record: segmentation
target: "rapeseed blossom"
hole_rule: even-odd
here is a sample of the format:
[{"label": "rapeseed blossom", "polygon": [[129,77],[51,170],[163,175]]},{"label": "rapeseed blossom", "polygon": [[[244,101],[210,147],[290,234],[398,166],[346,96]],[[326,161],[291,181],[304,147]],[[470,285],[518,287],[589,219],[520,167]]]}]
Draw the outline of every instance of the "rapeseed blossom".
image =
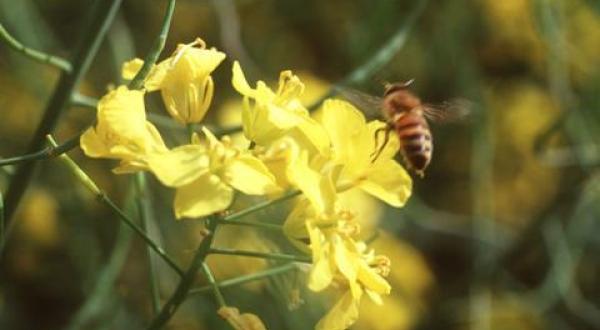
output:
[{"label": "rapeseed blossom", "polygon": [[201,217],[225,210],[233,201],[234,189],[249,195],[263,195],[279,191],[275,179],[262,162],[247,151],[243,151],[233,146],[227,137],[220,141],[206,128],[202,128],[206,140],[202,141],[197,135],[193,135],[193,143],[189,145],[184,145],[163,153],[155,154],[148,160],[149,168],[164,185],[176,188],[174,207],[176,217]]},{"label": "rapeseed blossom", "polygon": [[118,173],[127,173],[147,169],[147,157],[152,154],[166,151],[167,149],[158,131],[154,125],[146,120],[145,108],[143,103],[144,91],[130,90],[125,86],[119,86],[118,88],[107,93],[99,102],[97,108],[97,124],[85,131],[81,138],[80,143],[85,154],[90,157],[120,159],[120,165],[113,170]]},{"label": "rapeseed blossom", "polygon": [[[354,212],[341,206],[339,194],[358,189],[395,207],[402,207],[411,194],[412,182],[404,168],[393,159],[399,148],[399,142],[394,135],[375,161],[371,156],[376,148],[374,141],[374,132],[385,124],[379,121],[367,122],[361,112],[348,103],[340,100],[326,100],[317,116],[312,116],[299,99],[305,85],[290,71],[282,71],[276,92],[259,80],[254,88],[248,84],[239,63],[233,63],[232,87],[244,97],[241,118],[244,135],[251,143],[250,147],[239,147],[227,136],[218,138],[206,127],[201,128],[201,134],[193,133],[188,143],[169,148],[165,145],[157,128],[145,119],[144,96],[146,92],[160,90],[166,109],[175,120],[182,124],[199,123],[206,115],[214,93],[214,84],[210,75],[226,56],[213,48],[208,50],[199,38],[190,44],[179,45],[171,56],[154,66],[144,82],[144,90],[136,91],[121,86],[105,95],[99,103],[97,125],[85,132],[80,142],[87,156],[118,159],[121,163],[114,172],[123,173],[143,170],[152,172],[161,183],[175,190],[173,207],[176,218],[194,218],[206,216],[230,209],[237,192],[249,195],[275,196],[284,191],[299,190],[302,194],[284,223],[284,234],[299,249],[312,256],[312,264],[308,273],[308,288],[316,292],[336,287],[341,297],[315,327],[319,329],[345,329],[357,321],[361,297],[366,296],[379,305],[383,296],[390,294],[391,288],[385,278],[391,269],[388,257],[378,255],[361,240],[361,227]],[[219,313],[237,329],[261,329],[265,326],[255,315],[241,314],[235,308],[223,307]],[[135,58],[123,65],[123,77],[132,79],[144,62]]]},{"label": "rapeseed blossom", "polygon": [[[210,75],[225,58],[225,54],[213,48],[207,50],[204,41],[197,39],[193,42],[188,44],[179,44],[174,53],[168,58],[153,66],[144,84],[147,91],[160,90],[166,109],[173,118],[181,124],[198,123],[203,119],[211,103],[214,92],[214,83]],[[123,64],[122,74],[125,79],[132,79],[144,64],[143,60],[137,58]]]},{"label": "rapeseed blossom", "polygon": [[360,231],[360,226],[351,212],[344,210],[338,210],[331,214],[320,214],[312,207],[308,201],[304,200],[298,203],[287,219],[284,228],[285,232],[298,247],[311,252],[313,266],[309,272],[308,286],[311,290],[319,292],[333,285],[343,291],[341,298],[328,313],[317,324],[316,329],[326,329],[330,330],[345,329],[355,322],[358,316],[358,307],[363,294],[367,294],[374,302],[381,304],[381,295],[386,295],[390,293],[391,287],[383,277],[389,273],[389,259],[382,256],[375,256],[374,251],[368,251],[366,245],[356,239]]},{"label": "rapeseed blossom", "polygon": [[244,134],[251,141],[260,145],[266,145],[279,138],[291,133],[298,133],[307,139],[319,152],[326,153],[329,147],[326,133],[323,129],[310,115],[308,111],[302,104],[298,98],[305,88],[302,82],[290,71],[281,71],[278,88],[275,93],[262,81],[257,82],[256,88],[250,87],[237,60],[233,66],[232,84],[237,91],[244,96],[244,106],[242,112],[242,118]]}]

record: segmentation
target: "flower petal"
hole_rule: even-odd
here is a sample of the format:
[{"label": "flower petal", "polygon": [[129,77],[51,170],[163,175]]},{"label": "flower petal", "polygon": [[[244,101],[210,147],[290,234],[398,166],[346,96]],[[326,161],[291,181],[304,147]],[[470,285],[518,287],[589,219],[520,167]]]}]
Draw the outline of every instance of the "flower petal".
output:
[{"label": "flower petal", "polygon": [[278,191],[275,178],[270,172],[263,162],[256,158],[248,154],[239,156],[226,165],[224,172],[224,177],[225,181],[236,189],[248,195],[262,195],[272,193]]},{"label": "flower petal", "polygon": [[104,141],[96,132],[95,127],[90,127],[83,133],[80,139],[80,145],[82,149],[87,156],[96,158],[101,157],[107,157],[109,154],[109,149],[106,145]]},{"label": "flower petal", "polygon": [[358,278],[361,283],[368,289],[376,293],[381,294],[389,294],[391,291],[391,287],[386,280],[367,265],[363,263],[359,266],[358,273]]},{"label": "flower petal", "polygon": [[364,116],[361,112],[349,103],[341,100],[327,100],[323,105],[322,112],[320,118],[322,123],[330,137],[336,161],[356,167],[364,168],[368,166],[370,161],[370,152],[374,144],[372,136],[369,134]]},{"label": "flower petal", "polygon": [[125,62],[122,66],[121,73],[123,78],[128,80],[132,80],[143,65],[144,61],[143,60],[139,58],[135,58],[135,59]]},{"label": "flower petal", "polygon": [[324,241],[323,234],[318,227],[314,226],[310,222],[306,222],[306,227],[308,231],[310,239],[310,248],[312,251],[313,266],[309,275],[308,286],[310,290],[317,292],[323,290],[330,285],[333,279],[333,271],[329,256],[328,258],[330,244]]},{"label": "flower petal", "polygon": [[369,172],[366,179],[359,184],[359,187],[368,193],[395,207],[400,207],[404,205],[411,194],[412,188],[412,182],[411,178],[403,167],[393,160],[389,159],[376,162]]},{"label": "flower petal", "polygon": [[355,282],[357,275],[358,261],[360,260],[360,256],[354,254],[348,250],[344,241],[340,236],[336,234],[331,237],[334,250],[334,253],[336,264],[341,273],[351,282]]},{"label": "flower petal", "polygon": [[255,97],[255,90],[249,85],[245,76],[238,61],[234,61],[232,69],[232,86],[241,94],[253,98]]},{"label": "flower petal", "polygon": [[170,187],[180,187],[188,184],[195,180],[202,175],[206,174],[209,169],[209,157],[203,145],[183,145],[167,152],[152,154],[147,156],[146,160],[150,169],[163,184]]},{"label": "flower petal", "polygon": [[176,192],[174,204],[175,214],[178,219],[184,217],[192,218],[206,216],[226,209],[232,203],[234,193],[233,189],[221,181],[218,176],[208,173],[206,173],[191,183],[187,185],[178,188]]},{"label": "flower petal", "polygon": [[348,290],[333,307],[318,323],[315,328],[317,330],[345,330],[358,320],[359,308],[359,300],[353,298],[352,294]]},{"label": "flower petal", "polygon": [[302,191],[315,208],[318,213],[330,213],[333,209],[336,198],[336,191],[331,177],[331,173],[322,174],[309,167],[308,162],[308,153],[302,152],[296,160],[291,160],[287,172],[291,182]]},{"label": "flower petal", "polygon": [[266,330],[266,328],[261,320],[256,315],[249,313],[240,314],[239,310],[236,308],[227,306],[223,306],[217,311],[218,315],[224,319],[236,330]]},{"label": "flower petal", "polygon": [[[144,85],[145,89],[150,92],[160,89],[163,80],[168,68],[168,60],[165,60],[157,65],[153,65],[150,71],[145,80]],[[144,60],[137,58],[124,63],[121,70],[123,79],[132,80],[144,64]]]}]

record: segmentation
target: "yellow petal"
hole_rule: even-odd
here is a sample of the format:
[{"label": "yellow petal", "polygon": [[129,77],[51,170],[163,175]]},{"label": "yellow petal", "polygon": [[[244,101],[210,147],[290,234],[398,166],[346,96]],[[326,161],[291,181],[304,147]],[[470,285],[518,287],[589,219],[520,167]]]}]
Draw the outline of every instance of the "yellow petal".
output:
[{"label": "yellow petal", "polygon": [[[191,47],[186,50],[180,60],[181,62],[185,63],[185,67],[191,69],[194,77],[203,77],[207,76],[215,70],[226,57],[224,53],[219,51],[214,48],[207,49],[195,47]],[[175,66],[179,65],[179,61]]]},{"label": "yellow petal", "polygon": [[176,192],[174,204],[175,214],[178,219],[184,217],[192,218],[206,216],[226,209],[232,202],[234,193],[233,189],[221,181],[218,176],[208,173],[203,175],[191,183],[187,185],[178,188]]},{"label": "yellow petal", "polygon": [[269,171],[262,161],[248,154],[244,155],[241,155],[226,165],[224,175],[224,180],[234,188],[248,195],[262,195],[272,193],[278,191],[275,178]]},{"label": "yellow petal", "polygon": [[380,294],[368,289],[365,289],[365,291],[371,300],[377,305],[383,305],[383,300]]},{"label": "yellow petal", "polygon": [[366,179],[359,184],[359,187],[368,193],[395,207],[400,207],[404,205],[411,194],[412,188],[412,181],[410,177],[403,167],[393,160],[389,159],[376,162],[373,167],[369,172]]},{"label": "yellow petal", "polygon": [[212,100],[214,89],[214,85],[210,74],[225,59],[225,54],[213,49],[204,49],[192,47],[189,45],[182,46],[180,50],[173,55],[169,62],[169,68],[165,75],[161,85],[161,93],[163,100],[170,115],[179,122],[183,124],[196,123],[202,120],[205,115]]},{"label": "yellow petal", "polygon": [[238,61],[234,61],[232,69],[232,86],[241,94],[253,98],[255,97],[255,90],[250,87]]},{"label": "yellow petal", "polygon": [[123,63],[121,73],[123,78],[128,80],[132,80],[143,65],[144,61],[143,60],[139,58],[135,58],[135,59]]},{"label": "yellow petal", "polygon": [[324,241],[322,232],[315,226],[307,222],[306,227],[310,236],[310,248],[312,251],[313,266],[309,275],[308,286],[312,291],[318,292],[328,287],[332,283],[334,272],[331,266],[331,262],[327,255],[330,244]]},{"label": "yellow petal", "polygon": [[83,133],[80,139],[80,145],[82,149],[87,156],[96,158],[101,157],[107,157],[109,154],[109,150],[104,142],[104,140],[98,136],[94,127],[90,127]]},{"label": "yellow petal", "polygon": [[370,151],[373,147],[374,143],[372,138],[367,129],[367,125],[363,114],[348,102],[337,100],[327,100],[323,105],[321,117],[321,121],[326,130],[329,135],[334,152],[334,156],[336,160],[342,163],[350,163],[355,167],[366,167],[370,161]]},{"label": "yellow petal", "polygon": [[[150,71],[145,80],[144,84],[144,88],[149,92],[154,91],[160,89],[163,80],[168,69],[168,61],[163,61],[157,65],[153,65]],[[124,63],[122,67],[122,74],[123,78],[129,80],[133,79],[145,62],[141,59],[137,58]]]},{"label": "yellow petal", "polygon": [[317,121],[307,116],[305,117],[301,117],[299,123],[298,121],[297,127],[306,137],[310,142],[318,151],[319,153],[324,155],[328,155],[330,151],[330,142],[329,137],[324,127],[320,125]]},{"label": "yellow petal", "polygon": [[98,120],[97,131],[108,131],[115,135],[121,136],[126,139],[138,142],[141,145],[145,145],[146,133],[147,133],[146,124],[146,119],[144,103],[144,91],[138,90],[130,90],[125,86],[121,86],[102,97],[98,104]]},{"label": "yellow petal", "polygon": [[321,174],[309,167],[308,162],[308,153],[302,152],[296,160],[292,160],[287,172],[291,182],[302,191],[315,208],[317,213],[331,213],[336,199],[336,191],[331,177],[331,173]]},{"label": "yellow petal", "polygon": [[180,187],[188,184],[195,180],[202,175],[206,174],[209,169],[209,157],[204,146],[200,145],[183,145],[166,152],[152,154],[147,156],[146,160],[150,169],[163,184],[170,187]]},{"label": "yellow petal", "polygon": [[119,162],[119,165],[111,170],[114,174],[126,174],[135,173],[140,171],[144,171],[148,170],[147,164],[142,160],[131,159],[131,160],[127,159],[127,160],[124,159]]},{"label": "yellow petal", "polygon": [[358,318],[359,310],[359,300],[354,298],[350,292],[346,292],[327,314],[319,321],[315,328],[317,330],[344,330],[354,324]]},{"label": "yellow petal", "polygon": [[240,314],[237,308],[227,306],[223,306],[218,310],[217,314],[224,319],[236,330],[266,330],[266,328],[260,319],[256,315],[249,313]]},{"label": "yellow petal", "polygon": [[330,286],[333,279],[333,271],[330,262],[328,258],[322,258],[315,262],[310,272],[308,282],[308,288],[313,291],[318,292],[323,290]]},{"label": "yellow petal", "polygon": [[378,274],[367,265],[363,263],[360,266],[358,272],[358,279],[366,288],[379,294],[389,294],[391,290],[391,287],[387,281],[383,277]]},{"label": "yellow petal", "polygon": [[334,255],[336,264],[339,270],[349,282],[353,282],[357,279],[358,265],[360,256],[353,253],[347,248],[346,243],[339,235],[336,234],[331,237],[334,251]]},{"label": "yellow petal", "polygon": [[307,219],[313,215],[309,212],[314,209],[310,207],[310,203],[305,199],[299,199],[295,206],[289,214],[283,226],[283,230],[285,235],[297,248],[306,253],[313,253],[313,261],[315,261],[315,249],[308,246],[308,242],[310,242],[309,235],[307,228],[308,223]]}]

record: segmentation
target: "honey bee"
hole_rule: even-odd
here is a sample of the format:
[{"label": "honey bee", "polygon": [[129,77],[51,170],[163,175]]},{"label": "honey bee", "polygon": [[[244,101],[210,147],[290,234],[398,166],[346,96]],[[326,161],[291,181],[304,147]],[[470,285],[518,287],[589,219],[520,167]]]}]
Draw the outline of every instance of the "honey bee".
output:
[{"label": "honey bee", "polygon": [[[372,96],[356,91],[340,90],[344,96],[361,108],[368,111],[376,107],[382,112],[386,122],[385,126],[376,130],[374,134],[375,150],[371,156],[373,162],[377,159],[389,141],[390,134],[395,133],[400,141],[400,153],[406,166],[418,176],[423,177],[425,170],[431,162],[433,149],[433,140],[429,125],[428,120],[444,122],[462,118],[467,112],[468,102],[464,100],[454,100],[438,106],[422,103],[420,99],[408,89],[414,80],[412,79],[408,81],[399,83],[385,84],[385,90],[382,98]],[[380,144],[381,134],[384,134],[383,142]]]}]

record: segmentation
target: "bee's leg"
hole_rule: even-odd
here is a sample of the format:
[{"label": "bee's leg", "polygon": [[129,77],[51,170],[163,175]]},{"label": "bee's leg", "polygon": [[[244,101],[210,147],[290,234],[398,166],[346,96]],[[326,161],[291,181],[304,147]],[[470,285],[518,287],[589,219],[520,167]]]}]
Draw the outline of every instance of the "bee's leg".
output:
[{"label": "bee's leg", "polygon": [[[389,141],[389,138],[391,131],[389,126],[388,126],[377,129],[374,134],[375,136],[375,150],[371,155],[371,163],[375,162]],[[378,142],[379,140],[379,136],[381,132],[384,132],[384,140],[383,142],[380,146]]]}]

